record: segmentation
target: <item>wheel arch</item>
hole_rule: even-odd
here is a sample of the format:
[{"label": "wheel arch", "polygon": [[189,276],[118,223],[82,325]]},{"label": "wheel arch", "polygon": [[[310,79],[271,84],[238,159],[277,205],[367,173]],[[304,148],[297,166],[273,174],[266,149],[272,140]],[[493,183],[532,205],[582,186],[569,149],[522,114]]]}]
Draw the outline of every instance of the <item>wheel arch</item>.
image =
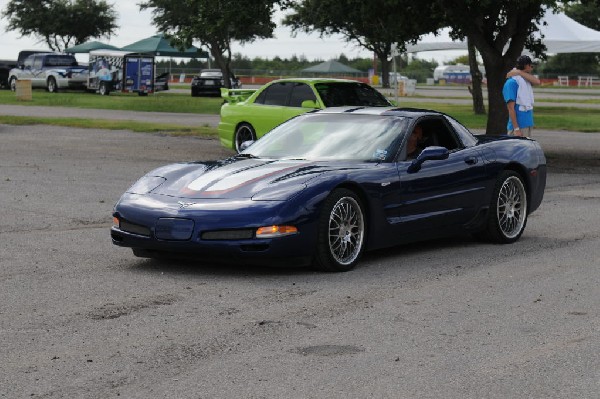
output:
[{"label": "wheel arch", "polygon": [[507,165],[504,170],[512,171],[518,174],[522,179],[527,197],[527,213],[530,214],[531,194],[531,183],[527,171],[526,167],[520,164],[512,162]]},{"label": "wheel arch", "polygon": [[368,221],[365,224],[365,248],[369,248],[369,240],[371,228],[371,224],[373,221],[371,210],[371,204],[369,200],[368,196],[366,192],[361,185],[355,182],[351,181],[346,181],[339,184],[332,188],[330,192],[332,192],[338,188],[347,189],[355,193],[358,197],[361,202],[364,214],[364,218]]}]

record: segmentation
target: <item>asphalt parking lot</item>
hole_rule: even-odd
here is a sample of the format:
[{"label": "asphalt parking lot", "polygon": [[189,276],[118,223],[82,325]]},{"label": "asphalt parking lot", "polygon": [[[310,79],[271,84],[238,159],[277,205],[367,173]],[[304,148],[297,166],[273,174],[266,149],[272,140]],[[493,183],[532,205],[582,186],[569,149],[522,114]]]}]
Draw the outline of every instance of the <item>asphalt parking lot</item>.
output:
[{"label": "asphalt parking lot", "polygon": [[134,258],[129,250],[112,246],[109,234],[112,206],[124,190],[145,172],[169,162],[218,158],[232,154],[214,140],[89,129],[0,125],[0,342],[0,397],[5,398],[416,398],[593,398],[600,390],[600,296],[597,289],[600,283],[600,170],[596,135],[540,131],[539,140],[550,155],[548,186],[542,207],[530,217],[523,239],[509,246],[483,244],[466,237],[399,247],[367,254],[358,268],[348,273],[324,274],[302,269],[277,269],[178,261],[160,262]]}]

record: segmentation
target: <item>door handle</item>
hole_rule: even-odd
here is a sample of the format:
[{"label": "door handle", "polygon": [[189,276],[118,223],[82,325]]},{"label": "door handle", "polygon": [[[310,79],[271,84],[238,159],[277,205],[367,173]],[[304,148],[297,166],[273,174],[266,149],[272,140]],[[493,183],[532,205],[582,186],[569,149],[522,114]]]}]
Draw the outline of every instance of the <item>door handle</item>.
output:
[{"label": "door handle", "polygon": [[469,165],[473,165],[477,164],[478,160],[476,157],[471,156],[464,158],[465,163]]}]

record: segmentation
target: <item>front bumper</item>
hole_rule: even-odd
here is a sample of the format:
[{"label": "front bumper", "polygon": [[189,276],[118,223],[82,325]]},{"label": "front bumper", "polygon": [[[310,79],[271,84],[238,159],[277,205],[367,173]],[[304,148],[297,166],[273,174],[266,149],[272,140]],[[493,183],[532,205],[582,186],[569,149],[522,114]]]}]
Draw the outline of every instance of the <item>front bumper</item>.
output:
[{"label": "front bumper", "polygon": [[241,262],[251,264],[267,265],[284,267],[289,266],[301,266],[310,265],[312,258],[312,251],[308,250],[307,245],[313,245],[306,235],[299,233],[295,235],[268,239],[220,240],[203,240],[200,234],[195,234],[189,240],[179,241],[159,240],[154,235],[146,236],[124,231],[113,225],[111,229],[111,238],[114,245],[132,248],[135,254],[142,257],[183,256],[208,262],[227,263]]}]

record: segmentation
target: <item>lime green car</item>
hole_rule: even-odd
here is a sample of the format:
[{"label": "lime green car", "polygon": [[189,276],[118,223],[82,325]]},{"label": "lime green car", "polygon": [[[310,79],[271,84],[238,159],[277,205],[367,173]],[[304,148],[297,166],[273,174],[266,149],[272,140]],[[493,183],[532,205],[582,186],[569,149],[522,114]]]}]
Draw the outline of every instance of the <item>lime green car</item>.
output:
[{"label": "lime green car", "polygon": [[240,147],[243,142],[257,139],[278,125],[300,114],[316,109],[343,106],[378,106],[387,107],[392,105],[381,93],[369,85],[357,81],[340,79],[309,78],[275,80],[258,89],[253,90],[243,89],[221,89],[221,95],[225,100],[220,112],[221,118],[218,129],[221,142],[225,147],[240,151]]}]

